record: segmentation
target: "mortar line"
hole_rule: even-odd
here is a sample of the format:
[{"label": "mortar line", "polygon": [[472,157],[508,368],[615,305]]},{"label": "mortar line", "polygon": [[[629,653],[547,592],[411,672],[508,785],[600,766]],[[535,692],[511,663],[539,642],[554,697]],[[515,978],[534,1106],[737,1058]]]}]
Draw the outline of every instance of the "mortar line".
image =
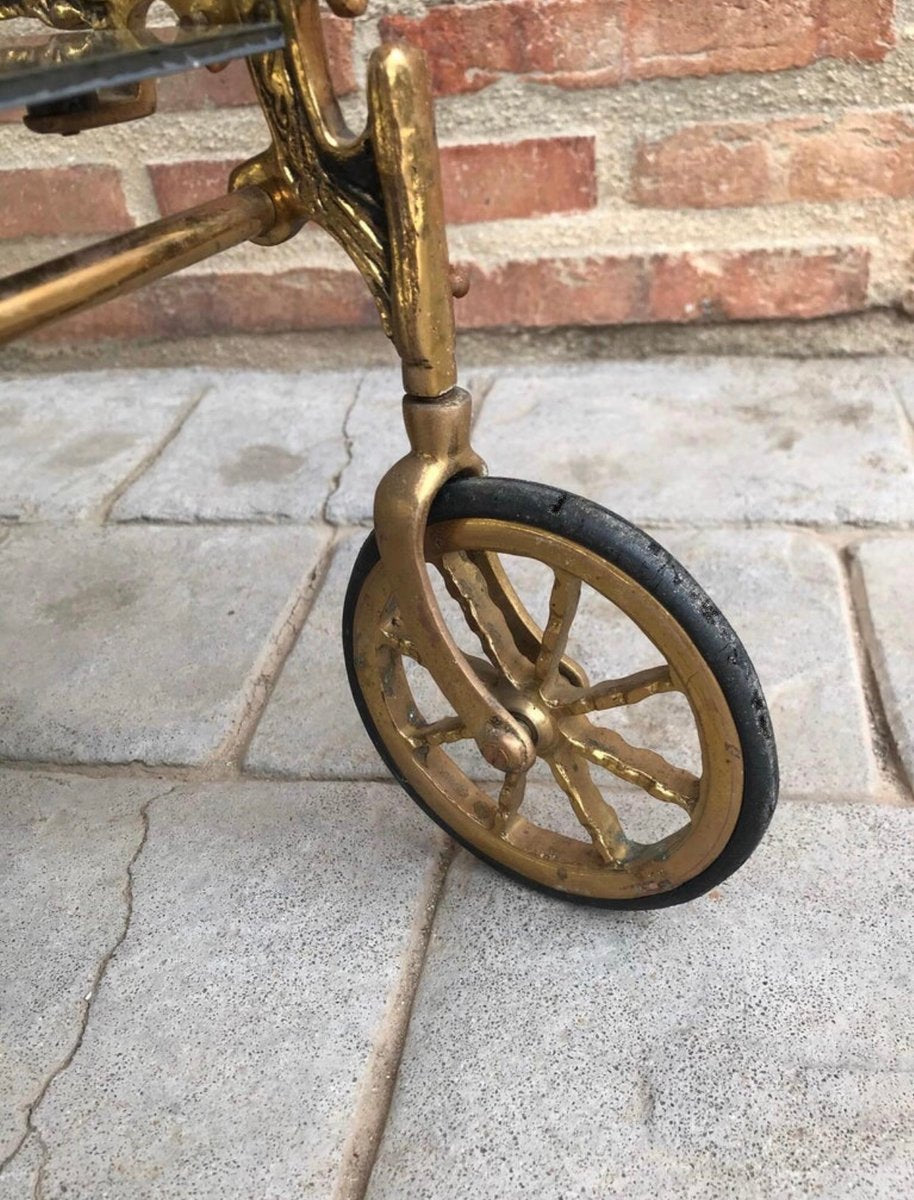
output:
[{"label": "mortar line", "polygon": [[316,563],[299,583],[274,624],[263,650],[243,685],[240,709],[218,746],[207,758],[204,767],[209,769],[210,777],[236,777],[240,774],[244,758],[286,663],[296,644],[309,614],[329,572],[331,562],[339,539],[333,528],[327,530],[327,540]]},{"label": "mortar line", "polygon": [[26,1110],[26,1126],[21,1138],[13,1149],[0,1163],[0,1174],[8,1167],[33,1133],[37,1137],[41,1151],[41,1158],[36,1177],[34,1194],[37,1200],[43,1195],[43,1175],[48,1159],[48,1150],[40,1131],[34,1124],[35,1117],[51,1086],[70,1066],[83,1043],[93,1006],[111,961],[125,940],[132,920],[134,900],[133,889],[133,876],[134,868],[147,843],[149,832],[149,809],[154,802],[172,793],[175,789],[169,788],[145,801],[140,808],[141,832],[137,846],[128,860],[124,890],[125,912],[123,926],[112,944],[104,953],[95,971],[88,993],[82,1002],[82,1012],[73,1046],[63,1059],[51,1070]]},{"label": "mortar line", "polygon": [[448,872],[458,847],[446,837],[431,865],[417,903],[398,979],[389,993],[381,1021],[360,1080],[332,1200],[364,1200],[387,1123],[401,1063],[417,991],[423,973],[434,924]]},{"label": "mortar line", "polygon": [[170,428],[152,450],[138,462],[130,472],[112,490],[102,501],[98,509],[96,518],[99,524],[106,524],[109,520],[112,510],[125,493],[159,458],[180,433],[187,421],[199,406],[203,399],[213,386],[208,383],[182,406]]},{"label": "mortar line", "polygon": [[884,704],[873,655],[875,636],[865,587],[856,554],[853,548],[847,547],[839,553],[843,588],[849,613],[854,650],[860,675],[862,692],[870,730],[870,740],[883,785],[902,797],[908,804],[914,803],[914,782],[908,779]]}]

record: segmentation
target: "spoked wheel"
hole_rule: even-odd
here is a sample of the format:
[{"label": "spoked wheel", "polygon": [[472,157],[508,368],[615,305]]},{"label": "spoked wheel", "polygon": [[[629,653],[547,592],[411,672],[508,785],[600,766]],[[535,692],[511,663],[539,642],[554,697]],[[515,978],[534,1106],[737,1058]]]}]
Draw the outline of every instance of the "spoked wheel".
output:
[{"label": "spoked wheel", "polygon": [[494,774],[417,659],[371,536],[353,569],[343,617],[346,662],[354,698],[375,746],[393,774],[422,808],[469,850],[504,873],[565,898],[619,908],[659,907],[693,899],[726,878],[750,856],[768,825],[777,797],[777,761],[766,705],[754,670],[739,640],[712,602],[675,560],[644,533],[598,505],[547,487],[514,480],[475,478],[450,482],[438,496],[429,521],[425,557],[442,579],[441,604],[456,639],[500,702],[526,725],[536,744],[537,761],[527,774]]}]

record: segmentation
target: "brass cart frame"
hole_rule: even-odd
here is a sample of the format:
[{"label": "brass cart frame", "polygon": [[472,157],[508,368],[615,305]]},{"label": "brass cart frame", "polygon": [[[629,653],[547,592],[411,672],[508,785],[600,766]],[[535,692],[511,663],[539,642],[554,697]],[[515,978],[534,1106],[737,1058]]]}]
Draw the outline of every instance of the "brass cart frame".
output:
[{"label": "brass cart frame", "polygon": [[[13,77],[29,102],[25,123],[36,132],[65,134],[146,115],[155,108],[155,75],[244,55],[271,135],[271,145],[233,170],[227,196],[0,281],[0,342],[134,289],[244,241],[277,245],[311,220],[337,239],[360,270],[402,361],[405,421],[412,451],[384,475],[375,499],[375,540],[347,613],[351,679],[366,725],[395,774],[430,813],[481,856],[536,886],[584,900],[631,906],[687,900],[738,866],[764,831],[776,793],[776,768],[763,700],[747,658],[738,685],[725,683],[687,617],[675,615],[676,597],[658,603],[634,566],[604,579],[602,543],[594,561],[571,552],[545,517],[539,524],[543,555],[552,555],[555,582],[545,626],[535,624],[500,567],[498,536],[487,526],[477,531],[481,545],[445,549],[432,508],[459,480],[481,483],[486,468],[470,446],[470,397],[457,386],[453,297],[466,289],[449,267],[433,110],[425,57],[400,43],[375,49],[368,68],[368,121],[361,135],[348,130],[333,91],[322,37],[320,0],[169,0],[180,30],[165,43],[144,29],[148,0],[0,0],[0,17],[29,17],[62,32],[49,50],[20,50]],[[613,597],[664,653],[667,665],[593,686],[565,649],[583,579]],[[591,725],[586,715],[667,692],[684,691],[699,721],[705,769],[699,779]],[[595,764],[685,812],[702,833],[641,848],[626,839],[613,808],[598,795],[583,762]],[[576,849],[519,819],[526,777],[539,754],[546,758],[589,840]],[[505,777],[494,805],[465,797],[451,814],[441,779],[462,796],[466,788],[439,756],[458,739],[475,743],[484,761]],[[455,713],[425,724],[412,702],[403,700],[402,656],[422,664]],[[437,601],[426,564],[437,557],[448,586],[488,656],[485,663],[460,649]],[[383,579],[382,598],[367,635],[357,627],[368,620],[372,570]],[[329,0],[337,17],[359,16],[367,0]],[[49,58],[65,84],[44,94]],[[724,632],[731,657],[743,648]],[[740,706],[756,707],[749,724]],[[523,530],[512,535],[525,554]]]}]

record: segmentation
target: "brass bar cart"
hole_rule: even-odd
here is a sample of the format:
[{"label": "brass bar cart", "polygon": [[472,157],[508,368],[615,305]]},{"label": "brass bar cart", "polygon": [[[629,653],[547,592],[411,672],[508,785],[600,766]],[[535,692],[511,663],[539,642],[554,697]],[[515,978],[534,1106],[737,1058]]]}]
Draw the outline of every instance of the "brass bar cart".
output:
[{"label": "brass bar cart", "polygon": [[[0,281],[0,342],[122,294],[246,240],[271,247],[313,221],[338,240],[360,270],[403,364],[403,414],[412,450],[384,474],[375,497],[375,527],[355,564],[343,613],[343,645],[354,700],[380,756],[413,799],[467,849],[508,875],[562,898],[617,908],[659,907],[693,899],[726,878],[750,856],[768,825],[777,798],[777,760],[767,709],[753,666],[729,624],[682,566],[642,531],[597,504],[543,485],[489,477],[470,443],[471,397],[457,385],[453,299],[465,286],[450,273],[431,92],[424,57],[406,44],[380,46],[369,60],[367,125],[359,135],[348,130],[332,88],[322,36],[320,0],[168,0],[178,25],[167,31],[146,28],[147,0],[0,0],[0,18],[26,18],[53,31],[41,41],[18,39],[0,52],[0,105],[25,107],[29,130],[64,135],[153,113],[156,77],[245,57],[271,137],[270,145],[233,170],[227,196]],[[696,751],[691,766],[671,761],[675,755],[629,741],[615,726],[671,697],[687,717]],[[588,674],[603,649],[583,643],[573,627],[578,610],[597,600],[612,608],[614,643],[631,631],[646,658],[623,672]],[[675,816],[671,829],[635,838],[625,816],[632,801]],[[518,581],[531,567],[545,574],[544,600],[537,615]],[[360,16],[367,0],[329,0],[338,17]],[[430,688],[439,699],[437,716],[430,709]]]}]

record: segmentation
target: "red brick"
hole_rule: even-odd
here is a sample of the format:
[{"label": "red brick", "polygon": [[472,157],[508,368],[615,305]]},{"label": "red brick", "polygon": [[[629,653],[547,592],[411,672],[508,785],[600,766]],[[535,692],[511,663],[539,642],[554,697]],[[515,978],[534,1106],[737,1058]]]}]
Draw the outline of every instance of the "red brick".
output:
[{"label": "red brick", "polygon": [[869,265],[868,250],[854,247],[846,249],[711,251],[703,253],[546,258],[532,261],[510,262],[490,269],[469,268],[472,282],[469,297],[457,306],[458,321],[463,328],[510,326],[532,327],[786,318],[808,318],[859,310],[866,306]]},{"label": "red brick", "polygon": [[133,341],[148,336],[151,323],[148,300],[158,285],[153,284],[141,293],[134,293],[89,309],[70,317],[55,321],[28,335],[27,341],[57,344],[72,344],[115,340],[122,341],[129,340]]},{"label": "red brick", "polygon": [[157,83],[157,109],[164,112],[244,106],[256,103],[256,97],[246,64],[243,60],[235,60],[219,73],[210,72],[204,68],[163,78]]},{"label": "red brick", "polygon": [[[235,60],[220,72],[214,73],[204,69],[163,78],[158,85],[158,108],[163,111],[190,110],[248,105],[256,103],[256,97],[246,64],[243,60]],[[338,95],[348,95],[357,90],[353,59],[353,45],[354,31],[352,22],[327,15],[322,21],[322,25],[332,79]]]},{"label": "red brick", "polygon": [[711,208],[765,203],[771,196],[770,127],[762,125],[708,124],[685,128],[661,139],[639,141],[636,151],[630,200],[643,206],[674,208]]},{"label": "red brick", "polygon": [[355,73],[353,57],[354,35],[354,25],[352,20],[328,16],[323,17],[322,26],[331,76],[337,95],[348,95],[358,90],[358,82]]},{"label": "red brick", "polygon": [[894,0],[819,0],[817,13],[820,36],[820,56],[880,62],[895,43],[894,24]]},{"label": "red brick", "polygon": [[439,94],[477,91],[509,73],[568,88],[614,85],[629,79],[703,75],[739,71],[772,71],[804,66],[821,57],[880,60],[893,43],[891,0],[613,0],[492,0],[474,4],[440,4],[418,18],[395,15],[381,19],[381,34],[389,39],[404,38],[428,51],[431,61],[434,87]]},{"label": "red brick", "polygon": [[487,328],[505,326],[611,325],[629,323],[643,318],[644,265],[640,256],[617,256],[545,258],[531,261],[516,261],[489,268],[469,267],[470,289],[469,296],[456,305],[458,324],[464,328]]},{"label": "red brick", "polygon": [[[817,56],[819,37],[815,11],[817,0],[707,0],[689,3],[671,3],[667,0],[631,0],[630,44],[634,74],[639,77],[697,75],[735,71],[769,71],[805,65]],[[868,0],[857,0],[865,6]]]},{"label": "red brick", "polygon": [[452,224],[527,217],[551,213],[587,210],[596,204],[595,144],[593,137],[564,137],[526,140],[507,144],[488,143],[447,147],[442,149],[442,168],[447,218]]},{"label": "red brick", "polygon": [[808,131],[797,130],[791,141],[787,190],[790,199],[818,201],[858,199],[876,197],[904,198],[914,196],[914,120],[905,114],[893,112],[849,113],[832,124],[819,126]]},{"label": "red brick", "polygon": [[132,227],[133,223],[127,211],[118,173],[113,167],[88,166],[0,170],[0,238],[119,232]]},{"label": "red brick", "polygon": [[662,138],[640,143],[636,150],[630,198],[641,205],[663,207],[714,207],[806,201],[833,201],[873,198],[905,198],[914,196],[914,120],[904,112],[891,111],[853,112],[836,117],[823,114],[765,122],[707,124],[687,127]]},{"label": "red brick", "polygon": [[498,0],[494,3],[436,6],[419,19],[393,15],[381,19],[381,35],[388,40],[406,39],[429,53],[433,86],[438,93],[475,92],[506,74],[522,74],[541,82],[573,84],[585,73],[589,83],[615,84],[622,78],[625,0]]},{"label": "red brick", "polygon": [[378,321],[377,311],[366,286],[355,271],[303,267],[278,274],[243,273],[172,276],[129,296],[85,311],[31,335],[40,341],[65,342],[84,340],[193,337],[221,333],[267,333],[373,325]]},{"label": "red brick", "polygon": [[672,3],[668,0],[628,0],[629,21],[626,54],[631,77],[702,75],[741,71],[771,71],[803,66],[821,58],[881,60],[894,43],[893,0],[703,0],[693,3]]},{"label": "red brick", "polygon": [[808,250],[774,249],[657,255],[651,259],[650,312],[653,320],[676,322],[789,318],[806,319],[860,310],[866,306],[869,271],[869,251],[860,247]]},{"label": "red brick", "polygon": [[237,159],[229,161],[186,162],[167,164],[151,164],[148,168],[159,209],[163,217],[175,213],[225,194],[228,190],[228,182],[231,171],[239,164]]}]

